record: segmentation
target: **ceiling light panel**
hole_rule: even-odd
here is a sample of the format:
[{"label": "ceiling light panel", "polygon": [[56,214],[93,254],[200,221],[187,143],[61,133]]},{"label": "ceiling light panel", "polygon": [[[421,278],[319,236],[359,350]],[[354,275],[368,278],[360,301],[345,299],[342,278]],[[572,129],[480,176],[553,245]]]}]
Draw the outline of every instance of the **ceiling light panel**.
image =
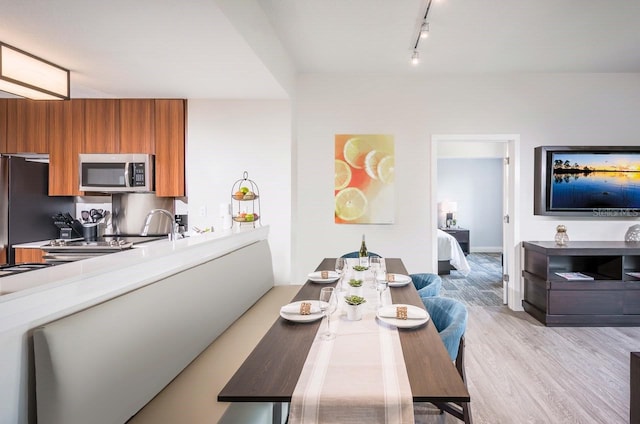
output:
[{"label": "ceiling light panel", "polygon": [[0,42],[0,90],[35,100],[42,100],[69,99],[69,71],[56,65],[8,45]]}]

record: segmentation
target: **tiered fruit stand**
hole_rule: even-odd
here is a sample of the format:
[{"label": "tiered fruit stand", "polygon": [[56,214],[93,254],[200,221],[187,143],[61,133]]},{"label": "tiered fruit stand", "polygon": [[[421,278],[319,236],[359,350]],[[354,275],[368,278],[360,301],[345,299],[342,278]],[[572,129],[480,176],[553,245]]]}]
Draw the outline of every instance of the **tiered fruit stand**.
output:
[{"label": "tiered fruit stand", "polygon": [[244,170],[243,178],[238,180],[233,184],[231,192],[232,204],[232,213],[233,221],[241,228],[246,227],[250,227],[254,228],[261,225],[260,222],[261,217],[259,188],[255,182],[248,178],[248,172]]}]

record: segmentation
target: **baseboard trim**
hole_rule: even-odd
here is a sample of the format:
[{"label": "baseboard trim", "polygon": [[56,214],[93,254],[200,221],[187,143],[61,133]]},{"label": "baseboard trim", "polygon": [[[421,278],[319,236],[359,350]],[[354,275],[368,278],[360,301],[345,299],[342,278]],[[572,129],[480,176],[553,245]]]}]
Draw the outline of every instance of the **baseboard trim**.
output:
[{"label": "baseboard trim", "polygon": [[502,247],[485,247],[481,246],[479,247],[474,247],[470,249],[470,253],[502,253]]}]

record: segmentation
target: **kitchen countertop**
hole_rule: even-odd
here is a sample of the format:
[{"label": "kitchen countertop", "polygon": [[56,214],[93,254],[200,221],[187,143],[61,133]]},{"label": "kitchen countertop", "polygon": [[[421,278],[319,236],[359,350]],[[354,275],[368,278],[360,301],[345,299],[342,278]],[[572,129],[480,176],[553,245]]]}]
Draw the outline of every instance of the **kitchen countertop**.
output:
[{"label": "kitchen countertop", "polygon": [[16,244],[11,247],[16,248],[39,248],[50,243],[51,240],[46,240],[42,241],[38,241],[30,242],[26,243]]},{"label": "kitchen countertop", "polygon": [[49,321],[154,282],[168,275],[224,255],[229,252],[268,237],[268,227],[260,227],[253,230],[217,232],[171,241],[167,239],[142,243],[135,248],[124,251],[5,277],[0,280],[0,290],[3,294],[0,298],[0,333],[23,319],[22,312],[34,318],[49,315]]}]

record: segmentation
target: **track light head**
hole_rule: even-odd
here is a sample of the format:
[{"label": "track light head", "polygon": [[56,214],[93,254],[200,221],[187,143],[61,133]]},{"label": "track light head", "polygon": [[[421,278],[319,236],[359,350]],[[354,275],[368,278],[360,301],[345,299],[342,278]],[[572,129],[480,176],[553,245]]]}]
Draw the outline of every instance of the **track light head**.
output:
[{"label": "track light head", "polygon": [[420,59],[419,58],[419,53],[417,50],[413,50],[413,52],[411,58],[411,64],[415,66],[419,64]]},{"label": "track light head", "polygon": [[422,39],[424,39],[428,37],[429,35],[429,23],[425,20],[422,24],[420,30],[419,37]]}]

